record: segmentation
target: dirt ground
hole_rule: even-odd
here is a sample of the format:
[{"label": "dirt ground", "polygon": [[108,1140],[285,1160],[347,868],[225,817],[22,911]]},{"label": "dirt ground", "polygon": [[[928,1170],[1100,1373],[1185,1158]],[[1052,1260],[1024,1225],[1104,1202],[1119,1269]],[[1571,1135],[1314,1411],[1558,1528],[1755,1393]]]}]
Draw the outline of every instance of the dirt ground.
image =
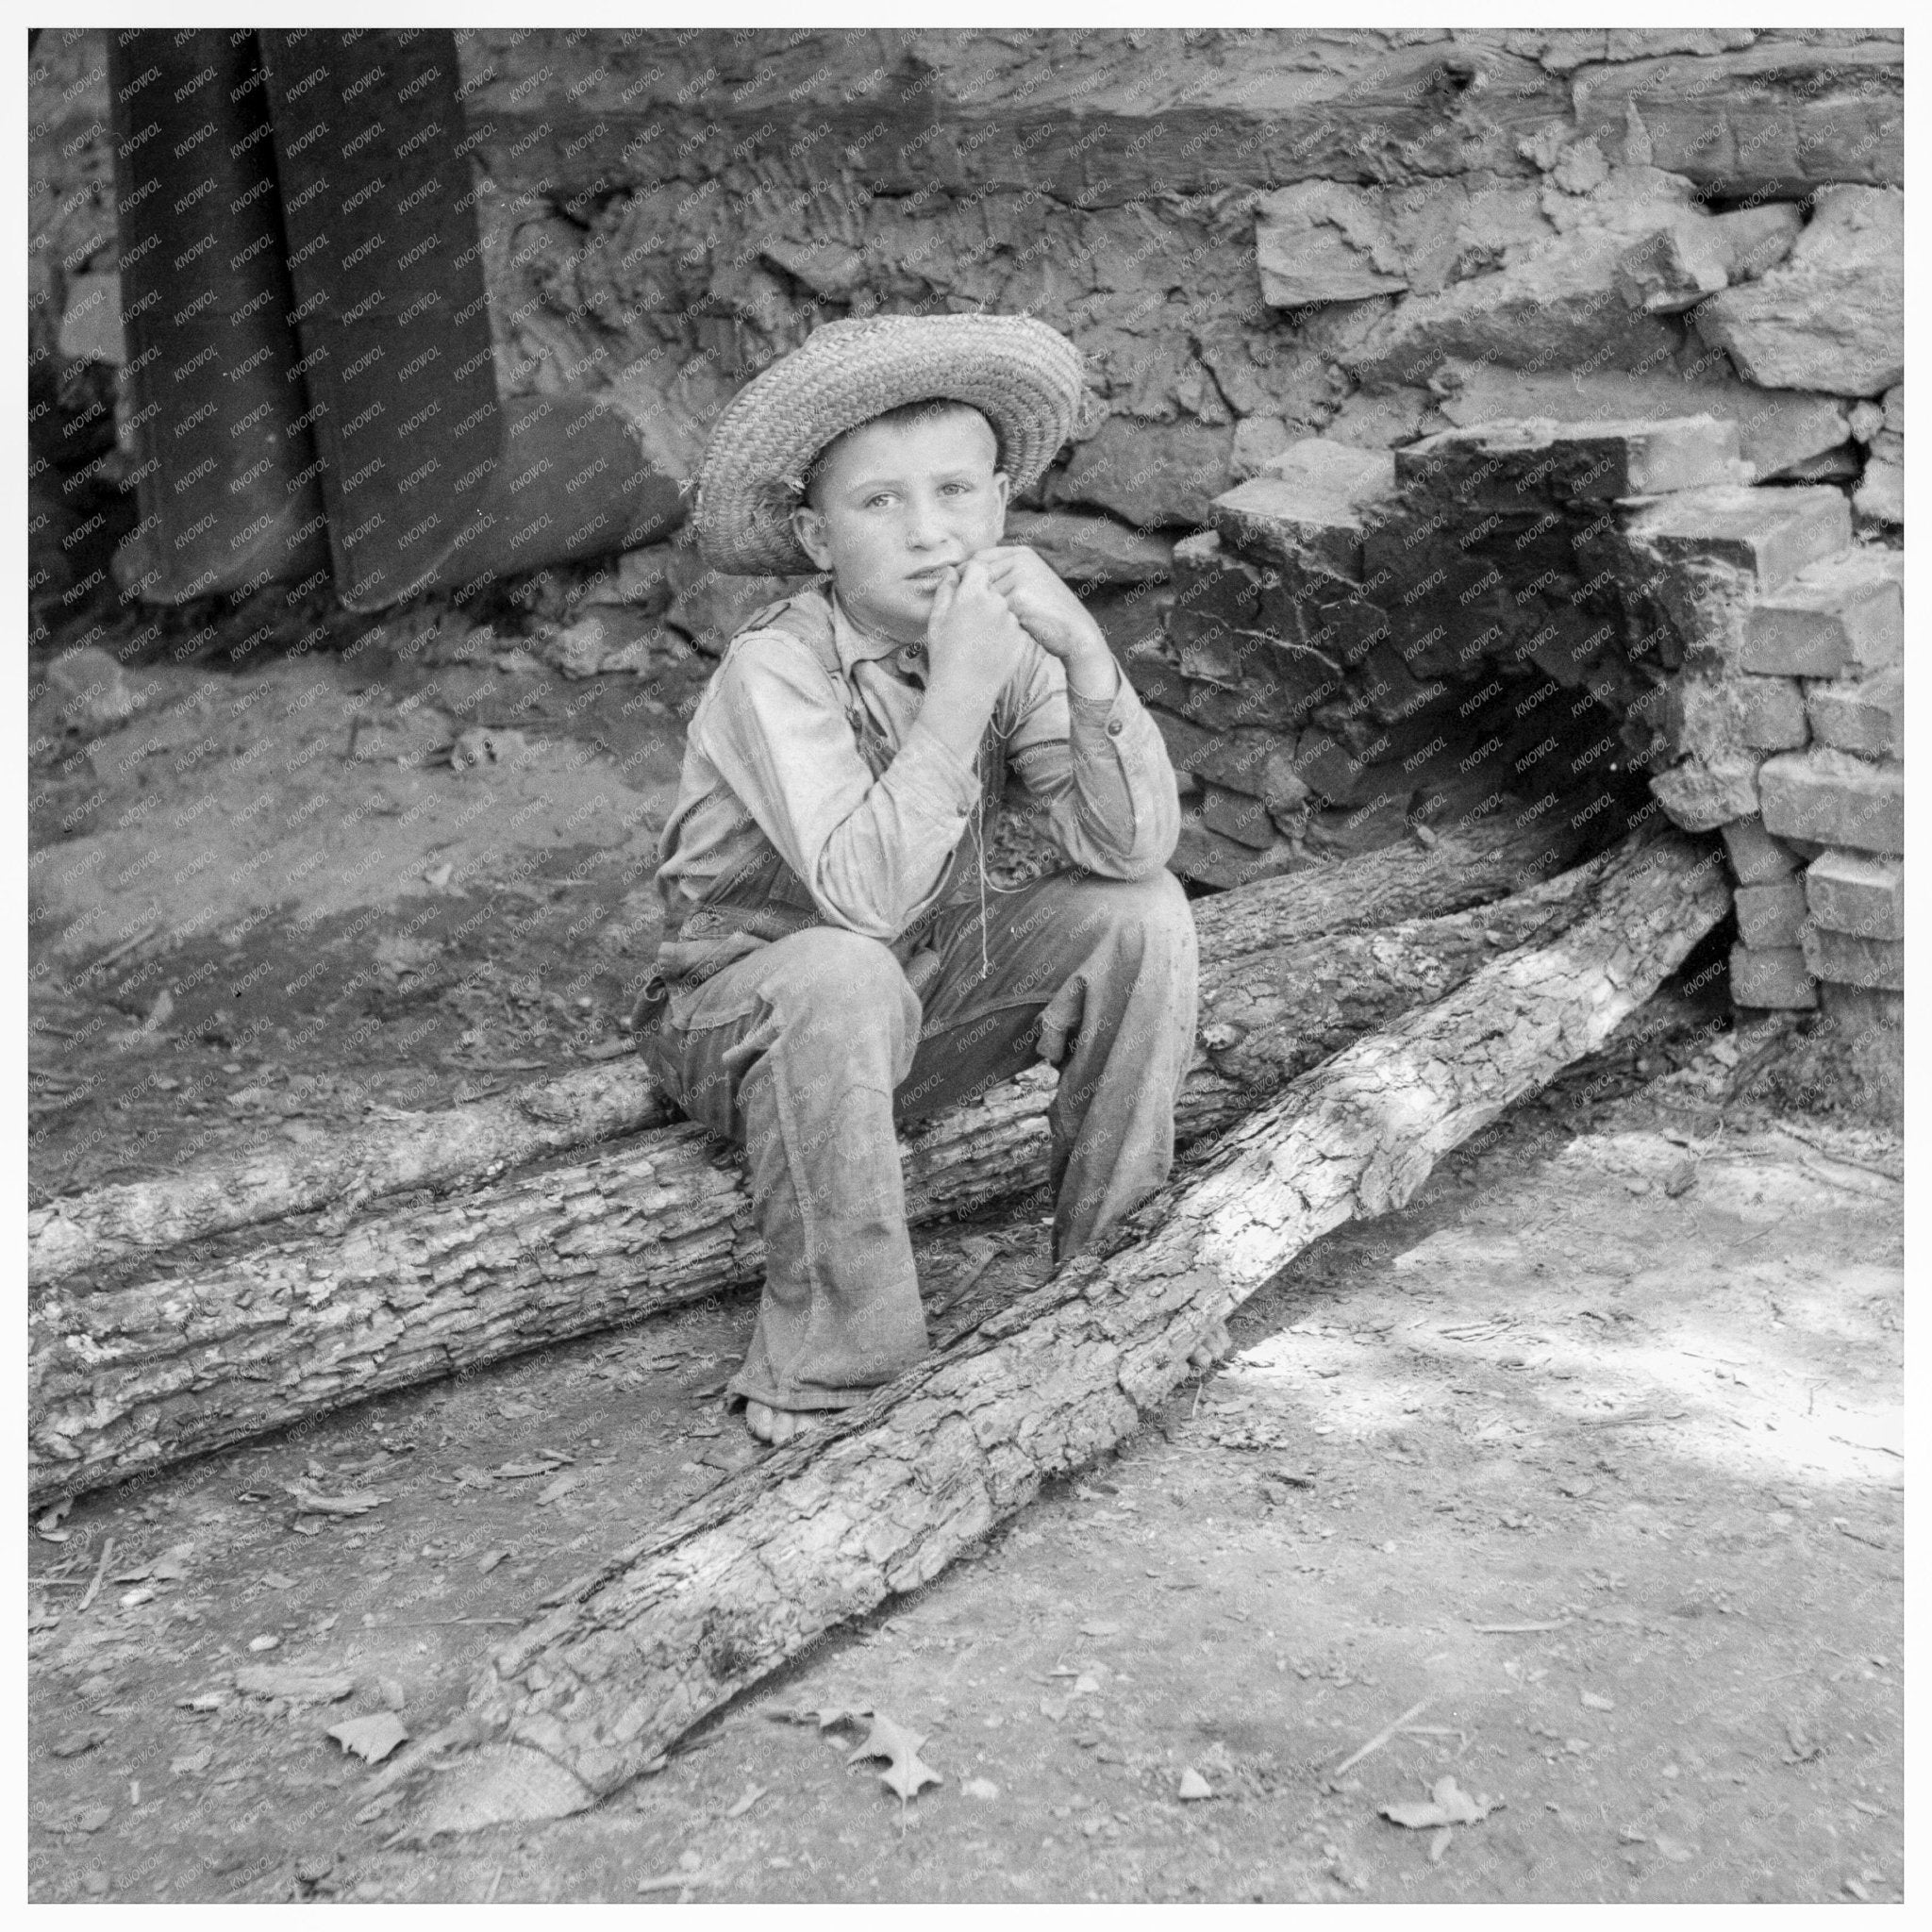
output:
[{"label": "dirt ground", "polygon": [[[1605,1051],[1447,1161],[1407,1211],[1327,1237],[1240,1312],[1229,1359],[1182,1391],[1117,1457],[1057,1490],[926,1589],[821,1645],[692,1735],[662,1770],[581,1817],[414,1846],[396,1841],[408,1814],[329,1730],[388,1712],[419,1738],[454,1714],[495,1640],[748,1453],[716,1393],[750,1333],[750,1293],[368,1405],[77,1504],[29,1530],[30,1897],[39,1900],[1898,1900],[1903,1867],[1902,1156],[1889,1129],[1733,1091],[1779,1036],[1737,1036],[1707,990],[1657,1000]],[[626,1045],[619,1019],[658,936],[648,855],[676,776],[676,717],[704,667],[568,679],[508,635],[439,665],[399,647],[134,673],[142,707],[112,729],[37,718],[30,1155],[35,1200],[405,1107],[429,1108]],[[918,1234],[927,1290],[999,1302],[1044,1264],[1036,1203]],[[908,1726],[940,1781],[905,1805],[880,1783],[859,1709]],[[1448,1776],[1481,1818],[1442,1827],[1389,1819]],[[236,1674],[262,1666],[338,1677],[322,1702],[249,1691]],[[291,1498],[298,1484],[382,1498],[355,1518],[303,1513]]]}]

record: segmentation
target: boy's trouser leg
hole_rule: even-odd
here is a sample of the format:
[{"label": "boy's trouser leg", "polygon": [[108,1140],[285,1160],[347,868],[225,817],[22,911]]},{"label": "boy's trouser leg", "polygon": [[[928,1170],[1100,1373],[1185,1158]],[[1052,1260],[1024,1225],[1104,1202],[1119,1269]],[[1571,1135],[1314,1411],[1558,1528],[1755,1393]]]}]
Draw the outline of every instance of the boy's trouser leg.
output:
[{"label": "boy's trouser leg", "polygon": [[1060,874],[989,899],[984,968],[978,904],[957,906],[940,916],[930,941],[941,958],[941,971],[925,1002],[918,1055],[896,1101],[900,1119],[908,1122],[953,1106],[1044,1057],[1058,1065],[1060,1077],[1049,1112],[1052,1183],[1056,1191],[1053,1253],[1058,1263],[1084,1247],[1166,1180],[1174,1154],[1173,1111],[1193,1053],[1199,951],[1191,909],[1177,878],[1164,870],[1135,882]]},{"label": "boy's trouser leg", "polygon": [[730,1393],[791,1411],[848,1406],[919,1359],[927,1337],[907,1225],[891,1095],[911,1067],[921,1008],[895,958],[884,943],[847,931],[819,926],[773,942],[724,969],[677,1004],[651,1045],[655,1066],[689,1116],[745,1147],[756,1214],[766,1249],[766,1277],[756,1330],[743,1366],[728,1386]]},{"label": "boy's trouser leg", "polygon": [[846,1407],[916,1361],[926,1346],[893,1127],[948,1108],[1046,1057],[1060,1067],[1050,1115],[1056,1261],[1084,1247],[1165,1179],[1173,1158],[1173,1108],[1192,1051],[1198,956],[1191,915],[1179,882],[1164,871],[1136,883],[1058,875],[988,900],[984,952],[977,903],[941,912],[926,939],[941,961],[923,1010],[892,953],[883,943],[833,928],[813,928],[761,947],[677,1001],[651,1046],[655,1068],[689,1116],[743,1145],[768,1267],[757,1330],[730,1392],[790,1410]]}]

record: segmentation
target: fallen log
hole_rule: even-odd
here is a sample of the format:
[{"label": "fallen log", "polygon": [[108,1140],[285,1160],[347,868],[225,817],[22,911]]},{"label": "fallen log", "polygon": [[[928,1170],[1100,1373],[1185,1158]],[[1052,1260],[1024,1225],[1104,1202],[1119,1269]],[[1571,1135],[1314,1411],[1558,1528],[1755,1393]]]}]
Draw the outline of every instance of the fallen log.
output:
[{"label": "fallen log", "polygon": [[688,1729],[839,1624],[930,1580],[969,1545],[1032,1499],[1045,1481],[1074,1472],[1125,1437],[1187,1374],[1191,1352],[1222,1344],[1225,1316],[1324,1231],[1406,1204],[1442,1155],[1602,1042],[1724,913],[1730,898],[1718,860],[1672,837],[1593,866],[1586,910],[1555,940],[1497,958],[1447,997],[1355,1042],[1220,1138],[1207,1160],[1129,1217],[1107,1253],[1077,1256],[1043,1287],[951,1343],[863,1405],[734,1477],[622,1554],[500,1648],[470,1701],[470,1737],[491,1740],[489,1753],[436,1778],[413,1831],[423,1837],[489,1811],[474,1786],[541,1769],[550,1815],[595,1801],[649,1766]]},{"label": "fallen log", "polygon": [[[644,1133],[580,1162],[527,1169],[450,1200],[373,1213],[350,1229],[289,1237],[181,1276],[87,1291],[64,1282],[30,1294],[29,1474],[33,1499],[94,1488],[374,1395],[655,1314],[759,1277],[763,1260],[737,1157],[696,1128],[685,1124]],[[1224,1124],[1353,1038],[1464,980],[1493,955],[1574,914],[1589,869],[1471,911],[1360,933],[1326,933],[1230,959],[1204,946],[1199,1063],[1191,1074],[1175,1120],[1183,1142]],[[907,1145],[908,1209],[915,1224],[1022,1191],[1044,1179],[1052,1072],[1041,1067],[915,1133]]]},{"label": "fallen log", "polygon": [[[396,1119],[373,1119],[302,1145],[274,1145],[174,1175],[116,1185],[49,1202],[28,1215],[29,1287],[246,1226],[332,1208],[338,1224],[375,1199],[425,1188],[438,1191],[482,1183],[534,1161],[669,1123],[675,1112],[641,1064],[629,1058],[583,1068],[463,1106]],[[1569,826],[1497,814],[1446,830],[1431,850],[1408,843],[1195,902],[1203,953],[1224,958],[1324,932],[1361,931],[1408,919],[1445,914],[1504,895],[1544,877],[1575,842]]]}]

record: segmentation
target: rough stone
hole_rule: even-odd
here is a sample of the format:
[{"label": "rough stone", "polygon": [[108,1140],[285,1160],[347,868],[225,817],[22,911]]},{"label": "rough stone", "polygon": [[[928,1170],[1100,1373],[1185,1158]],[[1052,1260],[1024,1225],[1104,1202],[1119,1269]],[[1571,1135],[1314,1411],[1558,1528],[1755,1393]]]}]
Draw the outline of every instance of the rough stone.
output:
[{"label": "rough stone", "polygon": [[1177,875],[1224,890],[1304,869],[1311,863],[1297,843],[1279,837],[1266,849],[1257,849],[1211,830],[1184,813],[1176,848],[1167,864]]},{"label": "rough stone", "polygon": [[1359,805],[1347,808],[1334,807],[1309,814],[1304,840],[1309,851],[1327,858],[1350,857],[1388,846],[1404,839],[1408,833],[1414,788],[1385,774]]},{"label": "rough stone", "polygon": [[1287,310],[1408,291],[1426,294],[1524,248],[1545,245],[1557,232],[1543,211],[1536,184],[1481,172],[1418,179],[1398,186],[1358,185],[1322,179],[1301,181],[1260,197],[1256,208],[1256,260],[1265,302]]},{"label": "rough stone", "polygon": [[1208,517],[1225,543],[1296,572],[1311,571],[1346,583],[1359,583],[1362,574],[1362,539],[1375,506],[1394,494],[1394,463],[1387,454],[1357,449],[1320,438],[1300,440],[1270,461],[1262,475],[1216,497],[1208,507]]},{"label": "rough stone", "polygon": [[1904,197],[1898,190],[1845,185],[1819,190],[1812,218],[1784,263],[1755,283],[1724,291],[1698,308],[1692,320],[1702,340],[1728,353],[1741,375],[1763,387],[1824,391],[1850,396],[1874,396],[1902,380],[1904,370]]},{"label": "rough stone", "polygon": [[1805,703],[1813,735],[1824,744],[1874,758],[1902,758],[1904,753],[1904,699],[1902,669],[1894,666],[1860,678],[1811,683],[1806,689]]},{"label": "rough stone", "polygon": [[1904,935],[1903,860],[1830,849],[1811,862],[1802,879],[1810,914],[1820,927],[1875,940],[1903,941]]},{"label": "rough stone", "polygon": [[1727,822],[1721,829],[1734,874],[1741,885],[1768,884],[1793,874],[1798,863],[1791,851],[1766,831],[1760,817],[1751,816]]},{"label": "rough stone", "polygon": [[1765,761],[1758,778],[1764,825],[1776,836],[1882,854],[1904,852],[1904,781],[1902,765],[1873,763],[1842,751],[1814,746],[1804,752],[1780,754]]},{"label": "rough stone", "polygon": [[1740,752],[1719,752],[1707,758],[1693,756],[1649,779],[1649,788],[1672,821],[1689,831],[1711,831],[1733,820],[1756,815],[1759,808],[1757,759]]},{"label": "rough stone", "polygon": [[1784,489],[1718,488],[1681,491],[1634,511],[1625,529],[1632,548],[1666,563],[1719,563],[1752,574],[1760,591],[1774,590],[1806,567],[1846,549],[1851,541],[1850,510],[1841,493],[1824,485]]},{"label": "rough stone", "polygon": [[1407,291],[1409,286],[1406,264],[1378,191],[1320,180],[1297,183],[1262,197],[1257,207],[1256,253],[1264,301],[1273,307],[1290,308]]},{"label": "rough stone", "polygon": [[1295,696],[1266,672],[1244,675],[1232,685],[1187,677],[1177,664],[1159,655],[1136,653],[1125,658],[1125,670],[1138,693],[1151,705],[1208,731],[1218,732],[1247,726],[1277,731],[1294,726],[1307,708],[1306,701]]},{"label": "rough stone", "polygon": [[1809,739],[1805,698],[1795,680],[1742,675],[1733,681],[1740,703],[1740,738],[1744,747],[1761,750],[1788,750],[1802,747]]},{"label": "rough stone", "polygon": [[1273,846],[1276,835],[1266,803],[1262,799],[1210,783],[1204,783],[1199,821],[1208,828],[1253,848],[1266,851]]},{"label": "rough stone", "polygon": [[131,681],[118,658],[97,645],[84,645],[63,652],[46,667],[47,686],[59,701],[59,714],[64,729],[91,738],[114,729],[135,715],[150,700],[151,692]]},{"label": "rough stone", "polygon": [[1304,733],[1297,743],[1293,763],[1296,777],[1311,791],[1332,805],[1352,807],[1358,804],[1374,789],[1374,767],[1352,754],[1327,732],[1313,730]]},{"label": "rough stone", "polygon": [[1715,217],[1687,214],[1624,252],[1617,265],[1618,287],[1629,306],[1653,313],[1680,313],[1724,289],[1759,276],[1786,258],[1803,226],[1803,215],[1790,204],[1773,203]]},{"label": "rough stone", "polygon": [[1777,42],[1722,54],[1628,60],[1580,74],[1573,87],[1577,130],[1597,139],[1612,160],[1652,163],[1729,196],[1801,197],[1824,183],[1903,181],[1903,45],[1876,39],[1857,44],[1823,46]]},{"label": "rough stone", "polygon": [[655,621],[629,606],[597,608],[538,640],[534,654],[568,677],[578,679],[617,673],[646,674],[654,661],[652,644],[658,632]]},{"label": "rough stone", "polygon": [[1863,516],[1887,525],[1904,525],[1905,464],[1903,434],[1883,428],[1873,439],[1864,469],[1853,496],[1854,508]]},{"label": "rough stone", "polygon": [[1395,481],[1407,490],[1420,490],[1471,510],[1534,508],[1558,502],[1624,498],[1746,482],[1735,425],[1706,415],[1665,421],[1628,421],[1581,425],[1542,418],[1477,425],[1435,434],[1394,453]]},{"label": "rough stone", "polygon": [[66,307],[59,325],[58,346],[60,356],[75,360],[89,360],[118,366],[128,360],[122,317],[119,272],[79,274],[69,281]]},{"label": "rough stone", "polygon": [[1173,558],[1172,541],[1155,533],[1131,528],[1109,518],[1073,513],[1015,511],[1008,517],[1005,541],[1033,547],[1059,576],[1071,582],[1133,583],[1162,580],[1170,575]]},{"label": "rough stone", "polygon": [[1295,740],[1292,736],[1243,730],[1204,735],[1206,742],[1193,749],[1188,768],[1199,776],[1231,791],[1260,799],[1272,811],[1291,811],[1306,800],[1309,791],[1294,769]]},{"label": "rough stone", "polygon": [[1747,948],[1757,950],[1799,946],[1802,929],[1807,914],[1806,890],[1802,880],[1795,877],[1772,883],[1739,887],[1733,896],[1740,940]]},{"label": "rough stone", "polygon": [[1617,371],[1523,371],[1451,358],[1433,375],[1441,415],[1458,426],[1505,418],[1550,417],[1565,422],[1659,419],[1707,413],[1737,424],[1741,458],[1754,465],[1759,480],[1786,473],[1795,464],[1843,443],[1848,434],[1846,406],[1837,397],[1786,391],[1771,393],[1724,375],[1690,380],[1666,370],[1642,373]]},{"label": "rough stone", "polygon": [[1362,342],[1337,357],[1365,387],[1377,390],[1424,382],[1446,358],[1464,358],[1526,369],[1648,369],[1672,360],[1683,340],[1674,320],[1630,308],[1616,287],[1617,263],[1627,247],[1668,225],[1673,211],[1667,204],[1657,207],[1643,221],[1583,227],[1491,274],[1471,277],[1431,295],[1411,294],[1372,328]]},{"label": "rough stone", "polygon": [[1263,472],[1268,461],[1280,454],[1295,438],[1295,432],[1284,418],[1273,415],[1253,415],[1242,418],[1237,425],[1229,462],[1230,475],[1238,483]]},{"label": "rough stone", "polygon": [[1808,969],[1818,979],[1859,987],[1901,992],[1905,990],[1905,947],[1903,940],[1880,940],[1846,934],[1809,924],[1804,933],[1803,957]]},{"label": "rough stone", "polygon": [[1076,446],[1065,470],[1049,473],[1044,489],[1049,505],[1086,504],[1108,510],[1141,529],[1206,524],[1209,502],[1228,487],[1234,429],[1188,420],[1159,423],[1117,414],[1108,418],[1092,437]]},{"label": "rough stone", "polygon": [[1851,668],[1878,669],[1898,662],[1903,645],[1903,558],[1899,552],[1863,547],[1808,567],[1755,604],[1746,618],[1740,662],[1746,671],[1773,675],[1831,678]]},{"label": "rough stone", "polygon": [[1817,986],[1806,963],[1806,956],[1798,945],[1757,951],[1740,943],[1733,946],[1729,958],[1731,996],[1736,1005],[1749,1008],[1807,1010],[1818,1006]]}]

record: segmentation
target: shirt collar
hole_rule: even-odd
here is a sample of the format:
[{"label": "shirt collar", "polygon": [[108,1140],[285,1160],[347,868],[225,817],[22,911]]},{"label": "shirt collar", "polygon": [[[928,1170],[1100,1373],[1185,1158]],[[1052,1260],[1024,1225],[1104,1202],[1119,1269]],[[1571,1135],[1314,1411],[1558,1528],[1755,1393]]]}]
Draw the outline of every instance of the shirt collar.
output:
[{"label": "shirt collar", "polygon": [[828,591],[833,616],[835,643],[841,668],[849,674],[858,661],[886,660],[902,675],[913,676],[924,682],[926,661],[924,644],[903,644],[860,624],[844,607],[835,591]]}]

